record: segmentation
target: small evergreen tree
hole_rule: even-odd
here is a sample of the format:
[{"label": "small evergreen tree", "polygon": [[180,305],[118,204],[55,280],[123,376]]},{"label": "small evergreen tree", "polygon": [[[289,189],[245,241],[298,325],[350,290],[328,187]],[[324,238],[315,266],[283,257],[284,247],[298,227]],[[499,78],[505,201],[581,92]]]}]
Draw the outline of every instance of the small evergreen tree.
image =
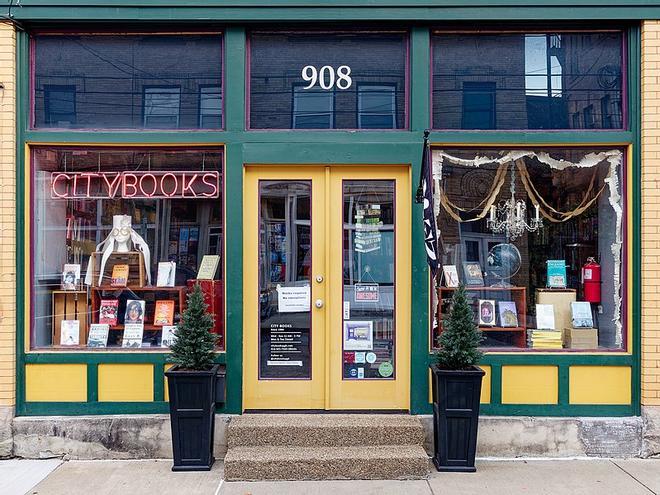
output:
[{"label": "small evergreen tree", "polygon": [[176,331],[176,338],[170,348],[171,353],[168,360],[186,370],[209,370],[213,364],[216,336],[210,332],[214,324],[214,319],[212,315],[206,312],[207,306],[204,302],[203,293],[199,284],[195,284],[192,292],[187,295],[187,305],[181,316],[181,320]]},{"label": "small evergreen tree", "polygon": [[474,315],[467,298],[465,287],[461,285],[454,293],[452,300],[450,313],[443,326],[443,331],[439,338],[440,349],[436,354],[437,364],[443,368],[455,370],[463,370],[478,363],[483,353],[477,349],[483,338],[482,334],[474,320]]}]

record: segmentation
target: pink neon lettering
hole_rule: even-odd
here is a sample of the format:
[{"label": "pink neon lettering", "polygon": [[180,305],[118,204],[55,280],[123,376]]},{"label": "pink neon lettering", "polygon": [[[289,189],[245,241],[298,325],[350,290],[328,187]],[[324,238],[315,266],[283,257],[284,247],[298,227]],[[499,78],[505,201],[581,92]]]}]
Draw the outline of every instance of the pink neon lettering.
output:
[{"label": "pink neon lettering", "polygon": [[[51,181],[51,197],[64,198],[68,198],[68,180],[70,180],[70,175],[63,173],[53,174]],[[65,188],[64,193],[59,193],[57,190],[57,182],[62,178],[66,179],[67,183],[65,183]]]},{"label": "pink neon lettering", "polygon": [[[131,198],[136,196],[138,191],[137,187],[138,179],[135,174],[124,173],[122,174],[123,182],[122,196],[126,198]],[[129,194],[127,190],[131,187],[133,192]]]},{"label": "pink neon lettering", "polygon": [[[156,178],[153,174],[144,174],[139,180],[139,188],[141,193],[146,197],[150,198],[154,196],[158,188],[158,182]],[[153,181],[153,188],[151,192],[146,192],[143,186],[143,181],[147,178]]]},{"label": "pink neon lettering", "polygon": [[[178,189],[178,180],[176,176],[171,173],[167,173],[162,176],[161,181],[161,190],[164,195],[168,197],[171,197],[175,195]],[[172,178],[174,183],[174,189],[169,193],[165,190],[166,178],[168,176]]]},{"label": "pink neon lettering", "polygon": [[192,197],[197,197],[197,194],[193,188],[193,184],[197,178],[199,174],[194,174],[186,186],[186,174],[183,174],[183,183],[182,196],[186,198],[186,191],[189,190]]},{"label": "pink neon lettering", "polygon": [[118,191],[121,180],[121,175],[117,174],[111,183],[108,179],[109,174],[101,174],[105,182],[108,189],[108,198],[113,199]]},{"label": "pink neon lettering", "polygon": [[94,173],[85,173],[81,174],[81,176],[87,179],[86,198],[92,197],[91,196],[91,179],[94,177],[98,177],[98,174]]},{"label": "pink neon lettering", "polygon": [[[216,173],[205,173],[202,178],[202,182],[206,185],[210,186],[212,188],[212,192],[206,193],[201,194],[206,197],[217,197],[218,194],[217,175]],[[212,180],[210,181],[206,179]]]}]

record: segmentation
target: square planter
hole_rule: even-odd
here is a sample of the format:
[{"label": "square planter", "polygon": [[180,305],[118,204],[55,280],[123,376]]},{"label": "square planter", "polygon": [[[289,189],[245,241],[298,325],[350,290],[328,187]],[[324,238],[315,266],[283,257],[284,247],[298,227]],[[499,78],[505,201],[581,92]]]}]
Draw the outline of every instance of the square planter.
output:
[{"label": "square planter", "polygon": [[475,366],[467,370],[446,370],[432,364],[431,368],[433,382],[432,386],[434,431],[434,450],[433,461],[438,471],[463,472],[476,472],[475,459],[482,379],[485,373],[481,368]]},{"label": "square planter", "polygon": [[184,371],[175,366],[164,372],[168,379],[168,386],[174,461],[172,471],[206,471],[210,470],[215,460],[213,455],[214,427],[216,404],[216,384],[219,365],[214,365],[211,369],[204,371]]}]

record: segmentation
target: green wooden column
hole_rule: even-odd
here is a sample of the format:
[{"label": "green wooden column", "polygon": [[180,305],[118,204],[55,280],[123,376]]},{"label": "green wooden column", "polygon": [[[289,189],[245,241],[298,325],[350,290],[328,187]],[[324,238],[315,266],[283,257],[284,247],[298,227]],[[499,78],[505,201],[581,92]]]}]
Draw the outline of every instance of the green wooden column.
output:
[{"label": "green wooden column", "polygon": [[420,172],[423,147],[423,131],[430,127],[430,77],[431,73],[430,54],[430,30],[425,27],[414,27],[411,32],[410,89],[410,128],[419,145],[412,155],[412,170],[411,201],[413,201],[412,214],[412,256],[411,265],[412,269],[411,328],[411,380],[410,409],[413,414],[430,413],[431,409],[428,403],[428,386],[429,312],[429,278],[423,242],[422,205],[414,203]]},{"label": "green wooden column", "polygon": [[245,128],[245,63],[246,47],[245,30],[241,27],[229,27],[225,33],[225,126],[228,134],[236,137],[225,142],[225,251],[227,258],[225,280],[226,304],[226,340],[227,402],[222,412],[233,413],[242,413],[243,329],[242,256],[243,248],[242,236],[243,210],[243,146],[241,138]]}]

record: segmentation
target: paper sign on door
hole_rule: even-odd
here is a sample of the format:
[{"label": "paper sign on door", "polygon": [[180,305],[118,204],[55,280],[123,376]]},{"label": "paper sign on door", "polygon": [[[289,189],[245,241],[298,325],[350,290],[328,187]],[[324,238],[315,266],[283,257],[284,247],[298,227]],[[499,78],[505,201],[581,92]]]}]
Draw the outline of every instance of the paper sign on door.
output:
[{"label": "paper sign on door", "polygon": [[292,287],[283,287],[279,285],[276,288],[278,295],[278,310],[281,313],[296,312],[306,312],[310,310],[310,286]]}]

